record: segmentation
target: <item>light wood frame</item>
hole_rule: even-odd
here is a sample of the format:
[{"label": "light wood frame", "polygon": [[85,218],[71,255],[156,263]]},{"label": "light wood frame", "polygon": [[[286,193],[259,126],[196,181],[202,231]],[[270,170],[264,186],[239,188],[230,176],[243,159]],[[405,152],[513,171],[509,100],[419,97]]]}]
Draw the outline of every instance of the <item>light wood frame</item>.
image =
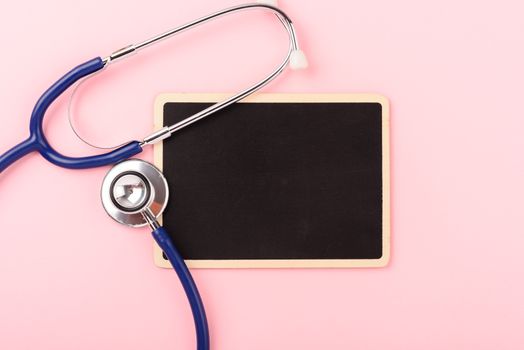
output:
[{"label": "light wood frame", "polygon": [[[382,178],[383,200],[382,257],[378,259],[299,259],[235,260],[186,260],[188,267],[193,268],[339,268],[362,267],[382,267],[388,264],[390,257],[390,141],[389,101],[384,96],[373,94],[290,94],[260,93],[246,98],[238,103],[287,103],[291,102],[310,103],[380,103],[382,107]],[[158,96],[155,101],[154,110],[155,131],[163,126],[163,108],[165,103],[172,102],[194,102],[209,103],[216,102],[226,99],[231,94],[166,93]],[[154,242],[154,261],[157,266],[165,268],[171,268],[170,262],[163,258],[161,249]],[[154,145],[154,164],[163,171],[162,156],[163,148],[161,142]]]}]

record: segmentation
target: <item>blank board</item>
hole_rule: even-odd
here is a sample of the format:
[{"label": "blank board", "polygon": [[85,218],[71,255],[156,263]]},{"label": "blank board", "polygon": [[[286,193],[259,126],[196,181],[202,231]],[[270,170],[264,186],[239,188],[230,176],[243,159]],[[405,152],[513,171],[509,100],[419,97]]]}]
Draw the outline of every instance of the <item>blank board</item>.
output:
[{"label": "blank board", "polygon": [[[170,199],[162,220],[189,266],[195,267],[377,267],[386,265],[389,259],[390,214],[389,209],[389,104],[383,96],[363,94],[257,94],[181,130],[155,146],[155,163],[164,173],[170,186]],[[175,123],[229,96],[220,94],[163,94],[157,98],[155,106],[155,123],[157,128]],[[155,245],[155,263],[163,268],[170,266],[159,248]]]}]

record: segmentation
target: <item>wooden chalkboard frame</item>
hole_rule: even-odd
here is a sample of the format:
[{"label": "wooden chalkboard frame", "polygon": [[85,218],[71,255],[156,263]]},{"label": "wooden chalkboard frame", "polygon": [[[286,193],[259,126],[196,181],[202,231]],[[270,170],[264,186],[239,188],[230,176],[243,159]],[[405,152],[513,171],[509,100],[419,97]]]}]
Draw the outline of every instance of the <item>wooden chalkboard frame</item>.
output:
[{"label": "wooden chalkboard frame", "polygon": [[[343,268],[366,267],[382,267],[388,264],[390,257],[390,163],[389,102],[384,96],[373,94],[286,94],[260,93],[244,99],[239,103],[288,103],[292,102],[309,103],[379,103],[382,107],[382,184],[383,192],[382,201],[383,205],[382,216],[382,256],[378,259],[301,259],[297,260],[285,259],[271,260],[186,260],[187,265],[191,268]],[[163,93],[156,98],[154,108],[154,116],[155,130],[163,127],[163,109],[165,104],[169,102],[190,102],[211,103],[220,101],[230,96],[230,94]],[[161,250],[155,242],[154,247],[154,261],[157,266],[164,268],[171,268],[169,261],[164,258]],[[163,148],[161,142],[154,145],[154,163],[161,171],[163,168],[162,160]]]}]

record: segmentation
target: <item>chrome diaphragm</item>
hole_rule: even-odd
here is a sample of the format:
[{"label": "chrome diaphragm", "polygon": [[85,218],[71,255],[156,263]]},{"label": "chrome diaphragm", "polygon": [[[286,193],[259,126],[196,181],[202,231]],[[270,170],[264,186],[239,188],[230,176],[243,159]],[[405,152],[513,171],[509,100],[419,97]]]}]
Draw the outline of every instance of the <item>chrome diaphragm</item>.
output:
[{"label": "chrome diaphragm", "polygon": [[167,181],[159,169],[147,162],[137,159],[131,159],[118,163],[112,167],[105,177],[102,184],[101,193],[102,204],[108,215],[118,222],[129,226],[138,227],[144,226],[150,223],[151,216],[155,219],[161,215],[167,204],[169,193]]}]

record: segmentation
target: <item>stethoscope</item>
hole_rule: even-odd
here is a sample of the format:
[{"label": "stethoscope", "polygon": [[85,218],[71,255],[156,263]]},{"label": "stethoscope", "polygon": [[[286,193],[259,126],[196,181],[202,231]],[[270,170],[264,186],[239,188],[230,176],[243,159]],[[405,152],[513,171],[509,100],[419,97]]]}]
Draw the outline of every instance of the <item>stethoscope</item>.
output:
[{"label": "stethoscope", "polygon": [[[260,1],[260,3],[247,4],[231,7],[205,16],[139,43],[130,45],[118,50],[104,58],[97,57],[74,68],[51,86],[38,100],[32,112],[29,127],[30,137],[0,156],[0,173],[18,160],[32,152],[38,152],[51,163],[61,167],[73,169],[83,169],[115,164],[104,178],[101,191],[101,197],[104,208],[111,217],[120,223],[135,227],[150,225],[155,240],[166,255],[180,279],[190,304],[195,324],[197,339],[197,349],[209,349],[209,337],[207,321],[202,301],[189,271],[167,232],[158,222],[158,218],[166,207],[169,192],[166,180],[160,170],[148,162],[129,158],[141,152],[143,147],[163,140],[169,137],[175,132],[200,120],[256,92],[275,78],[289,65],[291,69],[301,69],[307,67],[307,61],[303,52],[299,49],[296,33],[290,18],[271,1]],[[43,119],[48,108],[57,98],[76,82],[87,78],[107,67],[112,63],[162,40],[211,20],[231,13],[251,9],[263,9],[273,12],[289,34],[289,49],[283,61],[273,71],[260,81],[225,100],[217,103],[175,124],[164,127],[147,136],[141,141],[131,141],[103,154],[81,157],[68,157],[56,151],[47,141],[43,128]]]}]

